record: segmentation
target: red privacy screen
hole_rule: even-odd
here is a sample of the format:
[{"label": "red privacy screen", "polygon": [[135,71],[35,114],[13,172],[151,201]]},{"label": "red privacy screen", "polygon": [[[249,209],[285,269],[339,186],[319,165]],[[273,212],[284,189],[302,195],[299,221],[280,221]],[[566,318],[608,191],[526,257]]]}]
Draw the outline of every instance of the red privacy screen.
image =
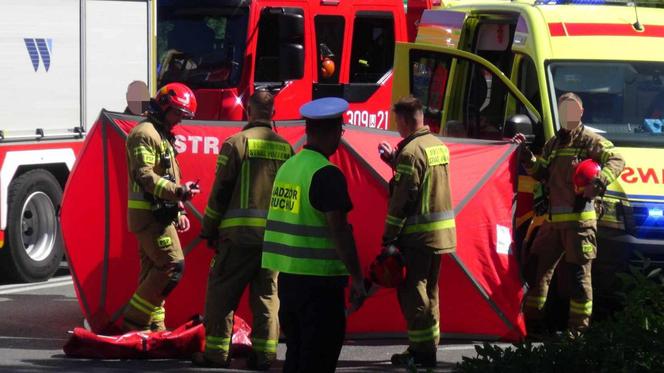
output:
[{"label": "red privacy screen", "polygon": [[[510,143],[447,138],[442,138],[451,151],[450,173],[458,240],[457,253],[443,257],[440,279],[441,336],[446,337],[516,341],[524,335],[525,327],[520,308],[523,292],[518,263],[512,252],[513,208],[516,192],[516,146]],[[103,332],[110,323],[118,322],[123,307],[129,300],[137,284],[139,266],[137,241],[127,230],[127,170],[125,154],[126,135],[141,118],[103,111],[89,134],[66,186],[61,212],[61,225],[77,294],[82,311],[95,332]],[[190,121],[176,127],[176,147],[184,181],[200,179],[201,194],[186,205],[193,228],[180,236],[186,259],[184,278],[166,301],[166,323],[173,328],[203,311],[209,264],[213,254],[199,238],[200,224],[214,176],[217,153],[225,138],[241,130],[243,123]],[[388,184],[393,172],[378,158],[377,145],[381,140],[396,144],[400,139],[396,133],[348,126],[338,152],[330,158],[345,174],[354,208],[350,214],[362,266],[365,270],[378,253],[387,208]],[[406,329],[393,289],[381,289],[348,319],[348,333],[377,336],[404,333]],[[277,123],[277,131],[298,151],[305,142],[303,121]],[[245,295],[237,312],[243,319],[252,320]]]}]

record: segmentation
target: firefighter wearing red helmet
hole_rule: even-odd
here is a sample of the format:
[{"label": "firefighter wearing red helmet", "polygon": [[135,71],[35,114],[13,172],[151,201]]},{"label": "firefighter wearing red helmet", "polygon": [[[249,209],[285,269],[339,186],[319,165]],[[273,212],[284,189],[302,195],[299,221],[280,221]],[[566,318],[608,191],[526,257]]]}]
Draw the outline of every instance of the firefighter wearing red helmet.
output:
[{"label": "firefighter wearing red helmet", "polygon": [[[426,367],[436,366],[436,352],[440,337],[439,292],[438,286],[441,260],[441,254],[453,252],[456,247],[455,219],[452,205],[449,176],[449,150],[441,141],[431,134],[424,122],[422,105],[418,99],[411,96],[399,100],[393,107],[399,133],[404,138],[398,145],[396,151],[387,143],[380,143],[379,150],[382,159],[390,164],[396,171],[390,183],[390,195],[384,233],[382,240],[385,252],[394,244],[401,251],[406,269],[405,279],[397,289],[397,296],[407,323],[409,346],[405,353],[392,355],[392,365],[403,366],[415,365]],[[397,281],[399,280],[398,263],[392,262]]]},{"label": "firefighter wearing red helmet", "polygon": [[161,331],[165,329],[164,322],[165,317],[164,300],[180,281],[184,268],[184,257],[177,233],[189,230],[190,224],[184,212],[183,203],[199,193],[197,183],[188,182],[184,184],[180,183],[181,174],[173,146],[175,138],[172,129],[184,118],[192,118],[196,111],[196,99],[192,91],[184,84],[173,83],[163,86],[151,101],[149,109],[144,120],[131,130],[126,141],[126,153],[129,177],[128,210],[128,228],[136,237],[140,245],[139,253],[140,263],[139,285],[124,309],[123,326],[125,330]]},{"label": "firefighter wearing red helmet", "polygon": [[[564,258],[568,266],[573,284],[569,308],[568,328],[571,333],[578,334],[588,328],[592,313],[592,294],[591,265],[597,251],[596,239],[597,219],[595,200],[621,173],[625,164],[623,158],[613,150],[613,144],[581,123],[583,108],[581,98],[572,92],[561,95],[558,101],[558,115],[561,127],[557,134],[545,144],[541,157],[537,157],[523,144],[521,159],[528,173],[542,183],[548,194],[548,206],[544,221],[531,246],[529,262],[534,263],[535,276],[526,295],[524,309],[529,333],[536,335],[544,332],[543,319],[549,284],[559,261]],[[514,140],[521,144],[526,137],[518,133]],[[602,168],[598,173],[592,162],[596,163]]]}]

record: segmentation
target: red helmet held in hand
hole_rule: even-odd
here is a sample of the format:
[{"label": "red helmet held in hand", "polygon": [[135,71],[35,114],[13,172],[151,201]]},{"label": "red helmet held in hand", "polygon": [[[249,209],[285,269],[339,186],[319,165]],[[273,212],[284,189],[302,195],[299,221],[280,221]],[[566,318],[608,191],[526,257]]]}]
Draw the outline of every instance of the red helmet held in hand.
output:
[{"label": "red helmet held in hand", "polygon": [[578,194],[582,193],[585,187],[589,185],[600,173],[601,167],[598,163],[591,159],[587,159],[579,163],[578,163],[575,169],[573,177],[573,182],[575,190]]},{"label": "red helmet held in hand", "polygon": [[187,118],[193,118],[196,112],[197,106],[196,97],[190,88],[181,83],[169,83],[160,88],[155,97],[155,100],[161,109],[164,112],[171,108],[181,111]]},{"label": "red helmet held in hand", "polygon": [[369,276],[371,281],[383,287],[390,288],[394,288],[400,286],[405,280],[406,274],[406,270],[401,252],[394,246],[390,246],[390,247],[377,256],[375,260],[371,264],[369,270]]}]

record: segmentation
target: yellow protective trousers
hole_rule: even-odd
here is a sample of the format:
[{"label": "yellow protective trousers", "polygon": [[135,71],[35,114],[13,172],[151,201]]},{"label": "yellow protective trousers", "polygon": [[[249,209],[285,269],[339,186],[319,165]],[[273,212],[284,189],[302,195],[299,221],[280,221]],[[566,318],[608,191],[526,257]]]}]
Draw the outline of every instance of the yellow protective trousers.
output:
[{"label": "yellow protective trousers", "polygon": [[591,273],[592,261],[596,255],[596,248],[595,227],[560,227],[553,223],[545,222],[535,238],[531,250],[531,260],[535,260],[535,278],[526,295],[524,310],[527,321],[538,321],[544,318],[544,309],[551,280],[559,261],[564,257],[570,272],[561,274],[570,276],[572,285],[569,312],[568,328],[572,331],[582,331],[588,328],[592,312],[592,284]]},{"label": "yellow protective trousers", "polygon": [[407,272],[405,282],[397,290],[397,297],[407,324],[409,343],[409,349],[419,356],[425,357],[433,355],[434,359],[440,338],[439,315],[439,289],[438,285],[441,261],[441,254],[427,248],[401,248]]},{"label": "yellow protective trousers", "polygon": [[261,268],[261,247],[245,246],[238,246],[225,239],[221,244],[211,264],[209,273],[205,311],[206,341],[205,358],[211,361],[220,362],[227,361],[232,337],[234,314],[246,287],[249,286],[249,302],[253,317],[251,339],[257,363],[275,360],[279,334],[279,326],[278,317],[279,301],[277,291],[277,272]]},{"label": "yellow protective trousers", "polygon": [[143,230],[135,234],[140,246],[139,252],[140,262],[139,285],[126,307],[124,311],[124,322],[123,326],[125,330],[145,330],[158,331],[165,330],[165,317],[164,300],[177,284],[182,276],[184,268],[184,257],[176,230],[173,224],[165,226],[155,222],[150,224]]}]

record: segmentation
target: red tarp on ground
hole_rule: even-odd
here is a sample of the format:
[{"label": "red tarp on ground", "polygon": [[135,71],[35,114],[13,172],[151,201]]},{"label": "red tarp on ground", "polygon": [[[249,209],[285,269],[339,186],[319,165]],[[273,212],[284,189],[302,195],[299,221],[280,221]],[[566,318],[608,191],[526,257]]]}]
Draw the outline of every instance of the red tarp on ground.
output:
[{"label": "red tarp on ground", "polygon": [[[205,351],[205,327],[199,320],[192,320],[170,331],[151,332],[142,332],[136,331],[114,336],[99,335],[83,328],[75,328],[68,340],[63,347],[66,356],[76,358],[119,359],[143,359],[178,358],[189,359],[193,353]],[[250,328],[245,321],[236,316],[234,320],[231,354],[239,354],[246,353],[251,350]]]},{"label": "red tarp on ground", "polygon": [[[440,283],[441,329],[443,336],[509,340],[519,340],[526,330],[520,308],[523,293],[517,260],[509,249],[511,244],[516,176],[515,146],[507,143],[444,138],[451,152],[451,181],[457,223],[458,251],[453,255],[446,255],[443,260]],[[127,174],[124,143],[127,133],[136,123],[137,117],[104,112],[88,135],[65,190],[61,213],[62,230],[81,308],[94,331],[101,331],[110,322],[116,320],[135,288],[139,271],[137,243],[126,227]],[[167,326],[179,325],[203,310],[208,268],[212,253],[197,236],[210,187],[213,181],[218,149],[225,138],[241,129],[241,124],[236,122],[201,122],[191,121],[177,127],[179,160],[185,180],[200,179],[202,193],[188,206],[193,229],[180,236],[186,256],[185,276],[166,302]],[[379,158],[376,149],[379,142],[385,140],[395,144],[400,140],[395,133],[348,126],[338,152],[331,159],[346,175],[354,208],[349,217],[353,225],[361,262],[365,269],[378,252],[387,208],[387,184],[392,172]],[[393,290],[381,289],[348,319],[348,332],[358,334],[392,334],[405,332],[405,325]],[[279,123],[278,130],[297,150],[304,144],[303,122]],[[251,318],[245,298],[237,313],[249,322]]]}]

